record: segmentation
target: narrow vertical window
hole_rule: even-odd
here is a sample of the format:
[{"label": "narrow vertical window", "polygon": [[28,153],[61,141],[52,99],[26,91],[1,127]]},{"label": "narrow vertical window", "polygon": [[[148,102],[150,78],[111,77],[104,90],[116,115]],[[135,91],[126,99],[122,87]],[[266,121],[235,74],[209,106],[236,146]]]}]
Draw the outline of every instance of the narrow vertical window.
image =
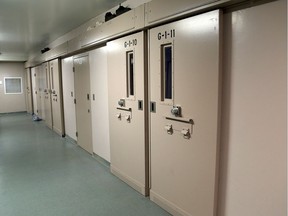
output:
[{"label": "narrow vertical window", "polygon": [[54,89],[54,73],[53,75],[54,71],[53,73],[53,67],[51,67],[50,71],[51,69],[51,81],[50,79],[51,83],[51,88]]},{"label": "narrow vertical window", "polygon": [[47,65],[46,67],[46,75],[45,73],[46,77],[46,89],[49,89],[49,75]]},{"label": "narrow vertical window", "polygon": [[166,45],[163,45],[161,51],[162,62],[161,75],[161,98],[163,102],[166,99],[172,99],[173,94],[172,91],[173,80],[172,61],[172,45],[170,44]]},{"label": "narrow vertical window", "polygon": [[134,65],[134,55],[133,51],[128,51],[126,55],[127,67],[127,96],[128,98],[132,96],[134,96]]}]

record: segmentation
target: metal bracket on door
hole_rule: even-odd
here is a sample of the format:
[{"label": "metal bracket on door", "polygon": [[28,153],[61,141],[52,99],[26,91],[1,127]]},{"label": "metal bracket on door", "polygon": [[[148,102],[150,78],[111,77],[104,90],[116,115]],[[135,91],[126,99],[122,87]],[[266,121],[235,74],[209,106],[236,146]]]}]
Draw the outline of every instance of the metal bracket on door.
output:
[{"label": "metal bracket on door", "polygon": [[156,102],[150,102],[150,112],[156,113]]},{"label": "metal bracket on door", "polygon": [[138,100],[138,110],[143,110],[143,100]]}]

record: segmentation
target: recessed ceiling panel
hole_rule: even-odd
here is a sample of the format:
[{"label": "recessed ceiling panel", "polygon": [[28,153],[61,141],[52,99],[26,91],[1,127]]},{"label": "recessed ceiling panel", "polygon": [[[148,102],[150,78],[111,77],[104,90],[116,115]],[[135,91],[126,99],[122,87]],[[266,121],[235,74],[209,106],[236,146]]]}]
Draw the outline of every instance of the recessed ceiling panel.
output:
[{"label": "recessed ceiling panel", "polygon": [[124,2],[124,0],[0,0],[0,60],[10,60],[18,60],[23,61],[27,59],[28,55],[36,50],[39,50],[55,39],[74,29],[94,17],[116,6],[120,3]]}]

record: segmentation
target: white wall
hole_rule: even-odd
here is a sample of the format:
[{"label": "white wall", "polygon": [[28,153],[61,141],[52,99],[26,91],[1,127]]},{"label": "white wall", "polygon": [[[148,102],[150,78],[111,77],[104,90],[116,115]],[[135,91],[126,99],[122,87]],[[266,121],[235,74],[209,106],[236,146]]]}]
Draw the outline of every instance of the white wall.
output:
[{"label": "white wall", "polygon": [[69,57],[62,60],[62,72],[63,92],[63,98],[64,114],[65,130],[65,134],[67,135],[76,141],[77,140],[76,133],[76,114],[74,101],[75,95],[74,86],[74,82],[73,61],[73,57]]},{"label": "white wall", "polygon": [[[90,71],[91,89],[91,96],[92,124],[93,152],[106,160],[110,162],[110,151],[109,128],[108,105],[108,97],[107,74],[107,54],[106,47],[103,47],[89,52]],[[93,100],[93,93],[95,96],[95,100]]]},{"label": "white wall", "polygon": [[[10,62],[1,62],[0,65],[0,80],[3,84],[0,84],[0,113],[18,112],[22,111],[26,111],[26,99],[25,92],[26,88],[25,73],[24,64],[22,63]],[[4,77],[22,77],[22,94],[5,94],[4,87]]]},{"label": "white wall", "polygon": [[286,15],[287,11],[286,1],[282,0],[255,7],[225,14],[224,57],[223,104],[222,116],[223,114],[221,149],[219,204],[219,216],[287,216],[287,202],[286,194],[287,150],[286,139],[287,129],[287,111],[286,107],[287,101],[287,76],[286,72],[287,52],[287,38],[286,34],[287,24]]}]

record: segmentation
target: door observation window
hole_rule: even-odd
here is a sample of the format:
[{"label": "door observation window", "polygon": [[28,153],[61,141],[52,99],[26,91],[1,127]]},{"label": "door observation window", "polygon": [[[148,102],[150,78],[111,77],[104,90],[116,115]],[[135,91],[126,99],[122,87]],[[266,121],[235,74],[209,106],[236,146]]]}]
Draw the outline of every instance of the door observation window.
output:
[{"label": "door observation window", "polygon": [[126,79],[127,87],[127,98],[133,98],[135,94],[135,86],[134,78],[135,80],[134,73],[134,52],[132,51],[130,51],[126,53],[126,61],[127,69],[126,76],[127,81]]},{"label": "door observation window", "polygon": [[168,100],[172,100],[173,98],[173,74],[172,55],[172,44],[165,44],[167,45],[162,45],[161,50],[161,62],[162,60],[161,67],[161,100],[164,101],[168,99]]}]

